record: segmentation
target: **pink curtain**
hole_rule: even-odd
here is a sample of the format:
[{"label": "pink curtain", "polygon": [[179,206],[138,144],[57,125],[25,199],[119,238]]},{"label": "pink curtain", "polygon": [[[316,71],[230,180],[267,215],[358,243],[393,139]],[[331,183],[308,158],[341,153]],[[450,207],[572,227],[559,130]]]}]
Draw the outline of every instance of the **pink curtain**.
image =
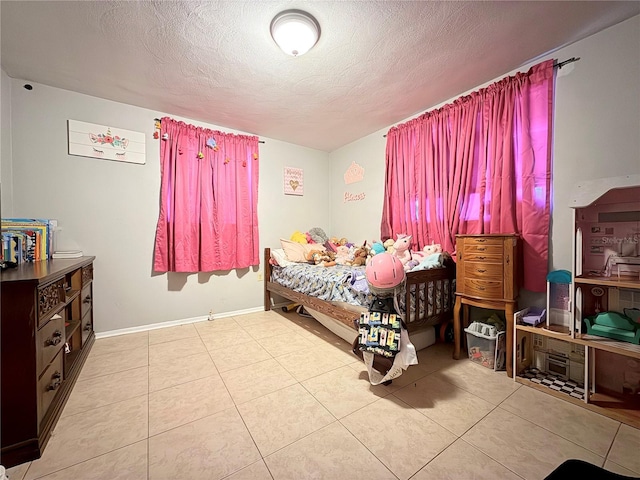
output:
[{"label": "pink curtain", "polygon": [[381,239],[392,238],[401,233],[412,235],[415,249],[434,242],[441,244],[446,251],[455,252],[455,234],[516,233],[523,238],[524,288],[538,292],[546,291],[550,213],[550,194],[552,123],[555,77],[552,59],[532,67],[529,71],[507,78],[390,130],[387,136],[385,197],[381,227]]},{"label": "pink curtain", "polygon": [[160,210],[156,233],[154,259],[154,272],[204,272],[248,267],[259,264],[259,251],[257,209],[258,177],[258,137],[228,134],[190,125],[164,117],[161,122],[161,136],[168,138],[160,140],[161,182],[161,195]]}]

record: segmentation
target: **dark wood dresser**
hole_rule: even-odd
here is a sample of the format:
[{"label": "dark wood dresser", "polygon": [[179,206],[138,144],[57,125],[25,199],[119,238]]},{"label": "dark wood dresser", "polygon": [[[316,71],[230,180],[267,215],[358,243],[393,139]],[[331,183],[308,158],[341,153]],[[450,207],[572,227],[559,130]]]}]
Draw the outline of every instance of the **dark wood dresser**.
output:
[{"label": "dark wood dresser", "polygon": [[[454,308],[454,339],[455,343],[454,358],[460,358],[462,331],[468,320],[468,306],[504,311],[506,324],[506,365],[508,377],[512,375],[513,325],[513,316],[516,309],[522,273],[520,263],[521,240],[518,235],[489,234],[485,235],[456,235],[457,262],[456,267],[456,302]],[[462,318],[459,316],[463,307]]]},{"label": "dark wood dresser", "polygon": [[75,259],[59,259],[20,264],[17,268],[4,270],[0,275],[1,315],[1,464],[8,467],[39,458],[44,449],[94,341],[92,289],[94,257],[82,257]]}]

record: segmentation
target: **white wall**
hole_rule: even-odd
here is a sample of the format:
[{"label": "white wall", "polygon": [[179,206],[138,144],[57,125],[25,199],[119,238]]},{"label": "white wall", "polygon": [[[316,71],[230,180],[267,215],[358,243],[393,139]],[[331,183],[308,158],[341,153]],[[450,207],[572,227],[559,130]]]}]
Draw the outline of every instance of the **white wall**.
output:
[{"label": "white wall", "polygon": [[[552,58],[562,61],[575,56],[582,59],[559,70],[556,82],[556,92],[553,161],[553,201],[550,270],[561,269],[571,270],[571,211],[569,207],[569,196],[574,185],[580,181],[629,174],[640,173],[640,15],[585,39],[504,75],[526,70],[540,61]],[[384,173],[386,128],[331,153],[331,204],[336,235],[346,232],[348,238],[362,236],[371,239],[379,238],[382,209]],[[365,181],[345,186],[342,176],[353,159],[365,168]],[[357,213],[354,205],[344,205],[344,191],[364,192],[367,200],[357,203],[365,210]],[[539,303],[541,297],[522,291],[522,304]],[[498,80],[496,79],[471,90],[476,90]]]},{"label": "white wall", "polygon": [[11,81],[4,71],[0,69],[0,211],[3,216],[7,216],[12,215],[13,206],[12,195],[12,165],[11,160],[12,156],[11,145]]},{"label": "white wall", "polygon": [[[100,332],[182,319],[206,316],[211,308],[219,314],[262,307],[263,301],[263,283],[258,281],[258,269],[192,274],[171,273],[159,275],[152,273],[154,238],[158,212],[160,176],[159,159],[159,141],[153,139],[154,119],[166,114],[33,83],[33,91],[22,89],[24,81],[13,79],[12,84],[12,115],[14,216],[56,218],[63,229],[61,240],[63,247],[77,245],[87,255],[95,255],[94,305],[96,331]],[[331,216],[318,213],[327,211],[327,187],[329,180],[328,154],[263,137],[266,143],[260,144],[259,217],[261,247],[278,245],[279,236],[288,236],[295,230],[305,231],[316,225],[328,231]],[[140,165],[67,155],[67,119],[78,120],[143,132],[146,136],[147,163]],[[283,170],[285,166],[302,167],[305,175],[304,196],[284,196],[283,191]],[[174,117],[191,123],[235,133],[228,129]]]}]

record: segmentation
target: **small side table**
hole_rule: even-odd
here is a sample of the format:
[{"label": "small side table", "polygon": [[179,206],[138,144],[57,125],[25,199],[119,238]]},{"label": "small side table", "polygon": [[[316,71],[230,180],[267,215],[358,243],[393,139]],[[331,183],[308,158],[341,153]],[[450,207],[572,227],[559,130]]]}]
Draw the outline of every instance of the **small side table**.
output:
[{"label": "small side table", "polygon": [[513,377],[512,355],[513,351],[513,315],[517,308],[517,299],[520,283],[520,241],[517,235],[490,234],[486,235],[456,235],[457,262],[456,269],[456,300],[454,308],[454,340],[455,344],[453,358],[460,359],[463,325],[467,324],[469,316],[469,305],[487,309],[501,310],[505,311],[506,331],[507,376]]}]

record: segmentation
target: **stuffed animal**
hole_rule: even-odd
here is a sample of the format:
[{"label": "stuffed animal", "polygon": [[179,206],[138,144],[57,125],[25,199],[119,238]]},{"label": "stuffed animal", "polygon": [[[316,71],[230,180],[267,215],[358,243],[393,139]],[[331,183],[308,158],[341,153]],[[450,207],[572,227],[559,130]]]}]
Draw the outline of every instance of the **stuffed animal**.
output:
[{"label": "stuffed animal", "polygon": [[411,241],[412,236],[404,234],[398,234],[397,239],[393,245],[394,251],[393,255],[395,255],[401,262],[405,267],[408,262],[412,260],[410,249]]},{"label": "stuffed animal", "polygon": [[310,250],[305,257],[309,262],[317,265],[321,265],[327,267],[331,266],[336,265],[334,252],[315,250]]},{"label": "stuffed animal", "polygon": [[385,248],[383,244],[379,242],[374,242],[371,247],[370,251],[370,255],[372,256],[381,253],[385,252]]},{"label": "stuffed animal", "polygon": [[357,248],[354,252],[354,257],[350,264],[353,266],[365,266],[368,255],[366,247],[363,247],[365,246]]},{"label": "stuffed animal", "polygon": [[335,263],[342,265],[347,265],[351,264],[353,258],[352,254],[350,250],[347,246],[343,245],[337,246],[337,251],[335,255]]},{"label": "stuffed animal", "polygon": [[311,228],[306,235],[310,236],[314,243],[323,244],[329,240],[329,239],[325,232],[319,227],[313,227],[315,228]]},{"label": "stuffed animal", "polygon": [[426,245],[422,250],[426,255],[430,255],[434,253],[442,253],[442,248],[441,244],[436,244],[432,243],[431,245]]},{"label": "stuffed animal", "polygon": [[290,240],[298,243],[305,244],[307,243],[307,239],[305,234],[299,231],[294,231],[290,238]]},{"label": "stuffed animal", "polygon": [[383,246],[384,246],[387,253],[393,254],[394,252],[394,240],[390,238],[385,241],[384,240]]}]

